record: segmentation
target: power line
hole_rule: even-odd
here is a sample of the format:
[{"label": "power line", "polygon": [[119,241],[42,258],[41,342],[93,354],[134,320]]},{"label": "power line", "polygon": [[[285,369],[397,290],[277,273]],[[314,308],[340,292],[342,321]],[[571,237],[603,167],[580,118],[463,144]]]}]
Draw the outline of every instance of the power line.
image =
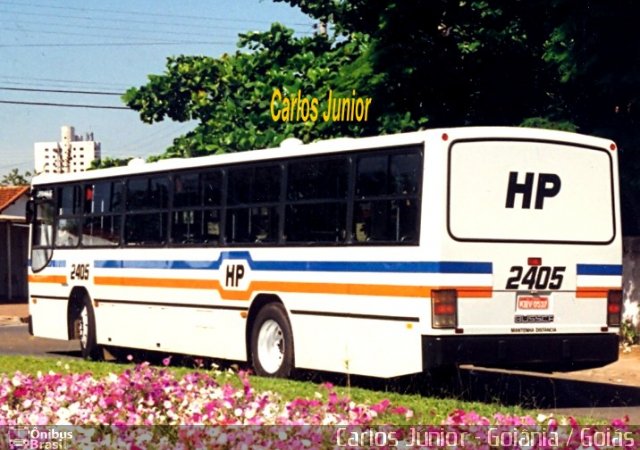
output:
[{"label": "power line", "polygon": [[171,137],[175,138],[175,137],[183,135],[196,125],[190,121],[186,123],[181,123],[176,127],[163,130],[159,128],[155,131],[153,131],[143,136],[136,140],[126,142],[126,144],[119,146],[115,152],[117,154],[123,155],[127,152],[138,151],[145,147],[148,148],[152,146],[156,146],[155,143],[162,141]]},{"label": "power line", "polygon": [[[62,15],[46,13],[41,13],[14,11],[3,9],[0,12],[6,15],[41,17],[45,17],[57,19],[65,19],[67,23],[71,20],[76,20],[94,22],[108,22],[125,23],[149,25],[150,21],[133,19],[84,16],[70,15]],[[151,25],[162,25],[174,27],[186,27],[192,29],[197,28],[211,30],[219,29],[226,30],[233,30],[239,33],[247,31],[242,29],[215,25],[194,24],[171,22],[163,22],[153,21]],[[293,28],[293,26],[302,26],[311,27],[313,24],[284,24],[285,26]],[[253,21],[249,20],[248,23],[256,23],[271,24],[271,21]],[[313,34],[309,31],[299,31],[295,31],[302,34]],[[235,20],[228,20],[225,22],[232,22]]]},{"label": "power line", "polygon": [[21,44],[0,44],[0,48],[17,48],[40,47],[118,47],[151,46],[202,45],[229,45],[233,43],[227,42],[195,41],[185,41],[181,42],[132,42],[118,43],[114,42],[92,43],[43,43]]},{"label": "power line", "polygon": [[[94,38],[117,39],[135,39],[135,36],[124,36],[120,35],[116,36],[112,35],[102,35],[94,33],[90,34],[78,32],[44,30],[36,30],[17,28],[5,27],[4,31],[14,31],[38,34],[53,34],[57,36],[79,36],[85,38],[89,37]],[[194,41],[185,40],[183,41],[174,41],[183,44],[187,44],[194,43]],[[154,41],[159,44],[163,44],[169,41]],[[226,45],[234,43],[230,41],[223,43]],[[195,41],[195,43],[199,43],[203,41]],[[203,42],[209,42],[208,40]]]},{"label": "power line", "polygon": [[17,88],[2,86],[0,86],[0,90],[12,91],[31,92],[45,92],[52,93],[75,94],[97,95],[118,96],[122,96],[123,93],[110,92],[100,91],[88,91],[74,90],[52,89],[28,88]]},{"label": "power line", "polygon": [[12,104],[16,105],[39,106],[68,107],[75,108],[101,109],[120,110],[126,110],[133,111],[132,109],[127,107],[111,106],[94,105],[78,104],[54,103],[50,102],[36,102],[18,101],[0,100],[0,104]]},{"label": "power line", "polygon": [[[198,15],[189,15],[153,13],[147,11],[119,11],[111,9],[87,8],[73,8],[79,11],[104,13],[120,15],[157,17],[177,18],[204,21],[217,21],[243,23],[256,23],[269,24],[272,22],[265,20],[232,18]],[[68,6],[58,6],[43,4],[36,4],[29,2],[15,2],[3,1],[1,5],[8,5],[28,6],[49,9],[62,9],[66,11],[70,9]],[[290,25],[305,26],[310,26],[312,23],[293,23]],[[46,15],[42,13],[21,13],[21,14]],[[75,17],[87,19],[91,17]],[[7,12],[14,13],[12,10]],[[67,15],[62,17],[71,17]],[[193,24],[189,26],[197,26]]]},{"label": "power line", "polygon": [[[28,87],[26,88],[37,87],[43,89],[60,89],[67,88],[80,89],[83,82],[80,81],[76,82],[48,82],[36,81],[32,78],[25,77],[23,82],[12,81],[0,75],[0,83],[7,87],[11,86],[16,87]],[[130,85],[120,85],[112,84],[109,88],[106,84],[101,88],[107,90],[112,89],[117,85],[121,90],[118,92],[123,92],[132,86]],[[90,84],[102,85],[102,83],[87,83]]]},{"label": "power line", "polygon": [[17,164],[19,166],[24,166],[25,164],[32,165],[32,160],[21,160],[23,161],[19,161],[11,163],[0,165],[0,169],[3,169],[11,167],[15,168]]},{"label": "power line", "polygon": [[[98,81],[75,80],[48,78],[24,77],[19,77],[0,74],[0,79],[4,80],[2,83],[16,85],[24,85],[29,86],[31,82],[42,83],[40,82],[67,85],[91,85],[116,87],[126,89],[127,85],[119,83],[102,82]],[[13,81],[7,81],[10,80],[19,80],[19,82]],[[25,83],[25,81],[29,81],[29,83]]]},{"label": "power line", "polygon": [[[210,33],[179,30],[168,30],[159,28],[157,25],[169,25],[174,26],[174,24],[164,23],[153,23],[152,25],[157,26],[154,30],[126,27],[103,26],[95,25],[83,25],[74,22],[73,27],[75,29],[102,30],[107,31],[113,31],[131,33],[146,33],[168,35],[208,37],[217,30],[232,31],[236,33],[243,32],[238,27],[214,26],[202,26],[201,28],[207,29]],[[69,28],[69,22],[59,23],[33,21],[7,20],[7,24],[15,25],[19,26],[18,30],[23,31],[21,24],[34,26],[43,26],[50,30],[53,27],[59,27]],[[139,23],[149,25],[148,22],[139,21],[113,20],[118,23],[128,22]],[[311,32],[299,32],[302,34],[311,34]],[[185,27],[194,28],[190,25],[184,24]],[[98,19],[102,21],[111,21],[108,19]]]}]

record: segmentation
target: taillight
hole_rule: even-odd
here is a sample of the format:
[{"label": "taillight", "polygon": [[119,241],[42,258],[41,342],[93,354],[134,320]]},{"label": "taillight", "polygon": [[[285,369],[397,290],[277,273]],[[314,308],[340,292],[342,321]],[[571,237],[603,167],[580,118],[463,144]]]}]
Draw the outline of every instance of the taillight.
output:
[{"label": "taillight", "polygon": [[610,327],[618,327],[621,325],[622,307],[622,290],[609,290],[607,297],[607,325]]},{"label": "taillight", "polygon": [[449,289],[445,290],[431,290],[432,308],[432,327],[434,328],[441,329],[456,328],[457,322],[457,291],[453,289]]}]

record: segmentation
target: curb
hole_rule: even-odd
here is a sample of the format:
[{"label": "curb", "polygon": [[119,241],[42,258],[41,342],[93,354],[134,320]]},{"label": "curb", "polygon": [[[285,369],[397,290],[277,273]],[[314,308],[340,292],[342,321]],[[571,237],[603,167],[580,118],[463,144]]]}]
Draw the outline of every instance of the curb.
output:
[{"label": "curb", "polygon": [[12,316],[0,316],[0,326],[17,325],[23,323],[25,323],[23,318]]}]

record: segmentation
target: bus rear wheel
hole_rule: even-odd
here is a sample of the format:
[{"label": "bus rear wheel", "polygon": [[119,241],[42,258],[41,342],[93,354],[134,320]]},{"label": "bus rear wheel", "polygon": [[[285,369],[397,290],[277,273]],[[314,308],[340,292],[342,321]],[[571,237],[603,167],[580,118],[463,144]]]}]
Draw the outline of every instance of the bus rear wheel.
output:
[{"label": "bus rear wheel", "polygon": [[294,364],[293,336],[289,322],[283,307],[276,303],[271,303],[262,308],[258,313],[252,327],[250,345],[252,361],[252,366],[258,376],[286,378],[291,374]]},{"label": "bus rear wheel", "polygon": [[94,310],[89,297],[85,294],[82,298],[81,308],[77,324],[78,328],[77,332],[80,342],[80,348],[83,359],[98,360],[102,359],[102,348],[97,344],[96,333],[96,326]]}]

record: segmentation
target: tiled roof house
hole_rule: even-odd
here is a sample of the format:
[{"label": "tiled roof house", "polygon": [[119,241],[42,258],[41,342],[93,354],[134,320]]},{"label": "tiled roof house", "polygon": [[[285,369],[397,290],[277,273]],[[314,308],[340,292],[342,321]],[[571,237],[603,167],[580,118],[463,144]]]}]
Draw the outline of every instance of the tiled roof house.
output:
[{"label": "tiled roof house", "polygon": [[0,186],[0,303],[7,302],[26,301],[27,295],[28,234],[28,228],[25,217],[26,207],[29,195],[29,186]]},{"label": "tiled roof house", "polygon": [[25,213],[25,206],[29,190],[29,186],[0,186],[0,216],[9,216],[24,217]]}]

